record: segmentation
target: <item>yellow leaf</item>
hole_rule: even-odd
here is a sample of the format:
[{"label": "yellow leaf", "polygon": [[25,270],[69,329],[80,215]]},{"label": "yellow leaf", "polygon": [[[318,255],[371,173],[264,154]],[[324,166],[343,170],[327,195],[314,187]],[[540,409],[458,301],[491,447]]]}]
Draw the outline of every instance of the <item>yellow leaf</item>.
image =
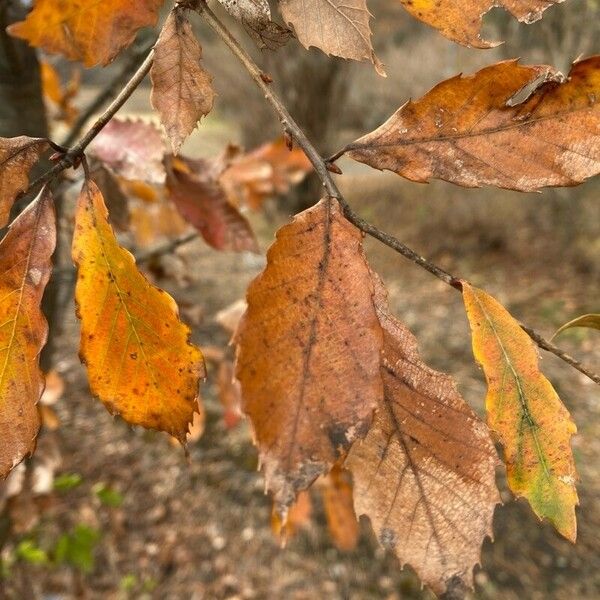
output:
[{"label": "yellow leaf", "polygon": [[158,17],[158,11],[165,0],[36,0],[34,7],[25,20],[9,27],[9,32],[16,37],[27,40],[32,46],[39,47],[50,53],[59,53],[71,60],[80,60],[88,67],[110,63],[122,49],[130,44],[134,39],[138,30],[143,27],[156,25]]},{"label": "yellow leaf", "polygon": [[73,243],[73,259],[78,268],[76,298],[81,325],[81,358],[87,366],[91,390],[105,405],[112,414],[120,414],[128,423],[165,431],[185,443],[189,425],[197,408],[199,381],[205,375],[204,362],[200,350],[189,343],[189,328],[179,321],[175,302],[168,294],[150,284],[138,270],[131,254],[119,246],[107,219],[107,211],[100,191],[92,181],[87,181],[82,189],[76,212],[76,225]]},{"label": "yellow leaf", "polygon": [[501,304],[481,290],[462,282],[465,305],[472,332],[473,350],[476,360],[482,365],[488,384],[486,403],[489,426],[497,435],[503,446],[509,486],[515,494],[526,498],[539,518],[548,518],[560,533],[573,542],[576,537],[575,507],[578,501],[575,485],[577,475],[569,440],[576,431],[575,424],[551,384],[539,370],[537,352],[533,342]]},{"label": "yellow leaf", "polygon": [[0,478],[4,477],[35,448],[35,439],[41,423],[36,406],[44,389],[44,377],[39,367],[38,356],[47,339],[48,326],[40,308],[42,296],[51,272],[51,258],[56,242],[55,219],[51,195],[45,188],[36,199],[17,218],[0,244],[0,365]]}]

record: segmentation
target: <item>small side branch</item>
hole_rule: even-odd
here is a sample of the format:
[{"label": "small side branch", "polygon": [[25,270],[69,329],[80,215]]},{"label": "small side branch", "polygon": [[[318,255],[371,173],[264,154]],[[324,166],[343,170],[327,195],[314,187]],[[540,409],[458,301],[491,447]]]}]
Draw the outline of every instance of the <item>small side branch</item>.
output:
[{"label": "small side branch", "polygon": [[[264,74],[227,28],[216,16],[205,3],[197,1],[194,8],[241,62],[274,110],[280,120],[284,130],[302,149],[311,162],[328,195],[338,200],[347,219],[362,231],[399,253],[406,258],[432,274],[455,289],[461,291],[460,280],[420,255],[393,236],[381,230],[355,213],[343,196],[334,181],[328,169],[328,165],[295,121],[283,103],[271,88]],[[521,324],[521,327],[539,347],[555,355],[596,383],[600,385],[600,374],[596,373],[544,338],[533,329]]]}]

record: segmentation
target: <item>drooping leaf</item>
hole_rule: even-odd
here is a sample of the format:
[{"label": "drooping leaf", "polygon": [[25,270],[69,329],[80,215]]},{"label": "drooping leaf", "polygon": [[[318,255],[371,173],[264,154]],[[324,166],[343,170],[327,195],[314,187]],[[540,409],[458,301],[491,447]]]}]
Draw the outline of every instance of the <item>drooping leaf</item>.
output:
[{"label": "drooping leaf", "polygon": [[474,356],[483,369],[488,383],[486,406],[489,426],[495,432],[503,446],[509,486],[516,495],[526,498],[539,518],[547,518],[563,536],[572,541],[576,539],[576,526],[575,507],[578,501],[575,485],[577,475],[570,445],[571,436],[576,432],[576,427],[553,387],[539,370],[537,353],[532,341],[515,320],[498,301],[479,289],[462,282],[464,301],[472,332]]},{"label": "drooping leaf", "polygon": [[99,189],[92,181],[86,181],[78,200],[73,248],[73,259],[78,269],[76,298],[81,325],[80,355],[87,367],[90,388],[112,414],[119,414],[128,423],[165,431],[185,443],[188,427],[198,406],[199,381],[204,375],[204,363],[199,349],[189,343],[189,329],[178,320],[176,303],[168,294],[151,285],[138,270],[131,254],[119,246],[107,219],[107,211]]},{"label": "drooping leaf", "polygon": [[39,354],[47,339],[48,327],[40,306],[44,290],[50,276],[52,266],[51,260],[56,240],[56,228],[52,197],[47,189],[43,189],[35,200],[17,217],[0,243],[0,292],[2,299],[0,307],[0,478],[3,478],[35,448],[35,440],[40,424],[37,407],[44,388],[44,377],[39,367]]},{"label": "drooping leaf", "polygon": [[234,158],[221,175],[219,180],[226,192],[229,199],[238,206],[246,206],[254,210],[260,210],[266,198],[288,193],[291,187],[300,183],[312,169],[312,164],[301,149],[295,146],[291,151],[282,137],[270,142],[268,142],[245,154]]},{"label": "drooping leaf", "polygon": [[243,411],[250,417],[261,460],[265,470],[266,484],[282,513],[293,503],[298,492],[308,487],[320,475],[325,474],[355,441],[365,435],[371,422],[372,413],[382,389],[379,361],[382,339],[381,329],[374,310],[372,281],[362,251],[361,233],[343,217],[336,201],[325,199],[297,216],[279,231],[275,242],[268,251],[266,268],[249,286],[247,294],[248,308],[237,330],[236,375],[242,386]]},{"label": "drooping leaf", "polygon": [[404,8],[415,17],[440,31],[446,37],[462,45],[483,48],[496,46],[498,42],[494,43],[482,39],[480,35],[482,24],[483,16],[494,7],[502,7],[508,11],[521,22],[530,24],[542,18],[542,14],[546,9],[564,0],[400,0]]},{"label": "drooping leaf", "polygon": [[113,118],[103,129],[90,146],[89,151],[94,157],[103,162],[117,174],[129,180],[137,180],[154,184],[162,184],[165,180],[165,172],[163,164],[165,149],[160,130],[152,124],[137,120],[132,120]]},{"label": "drooping leaf", "polygon": [[290,507],[284,520],[274,502],[271,518],[271,528],[275,536],[283,546],[302,529],[306,528],[310,525],[312,513],[312,503],[309,491],[301,491],[298,495],[296,500]]},{"label": "drooping leaf", "polygon": [[50,53],[59,53],[69,59],[82,61],[88,68],[100,64],[105,65],[111,62],[121,50],[132,43],[139,29],[156,24],[159,10],[165,0],[35,0],[34,7],[25,20],[8,27],[11,35],[27,40],[31,45],[42,49]]},{"label": "drooping leaf", "polygon": [[[426,182],[432,177],[468,187],[487,185],[522,191],[534,191],[543,187],[575,185],[600,172],[600,55],[574,63],[567,79],[561,83],[555,71],[545,66],[523,66],[514,61],[503,62],[487,67],[469,77],[456,76],[439,84],[418,101],[406,103],[380,127],[344,148],[352,158],[378,169],[388,169],[413,181]],[[514,101],[528,89],[531,93],[520,103]]]},{"label": "drooping leaf", "polygon": [[360,532],[358,523],[353,504],[353,489],[350,475],[347,471],[336,464],[331,471],[324,479],[322,488],[324,508],[329,532],[336,547],[343,551],[350,551],[356,548]]},{"label": "drooping leaf", "polygon": [[472,569],[479,562],[481,545],[486,535],[490,535],[494,508],[500,499],[495,485],[496,453],[486,427],[460,395],[453,379],[448,375],[430,369],[420,358],[415,337],[402,323],[389,314],[384,289],[377,279],[376,303],[378,315],[384,332],[384,348],[381,368],[384,386],[373,425],[364,440],[353,445],[345,464],[353,476],[356,514],[369,516],[378,539],[383,546],[392,549],[403,564],[409,562],[423,582],[439,595],[459,581],[472,586]]},{"label": "drooping leaf", "polygon": [[258,244],[248,221],[228,199],[219,181],[219,177],[225,165],[222,159],[210,160],[199,159],[193,161],[176,158],[167,158],[167,188],[171,199],[184,219],[195,227],[209,245],[218,250],[244,251],[259,252]]},{"label": "drooping leaf", "polygon": [[155,48],[154,60],[150,74],[153,85],[151,96],[152,105],[159,112],[162,122],[176,155],[179,151],[183,142],[195,128],[202,117],[207,115],[212,109],[215,93],[212,86],[212,76],[201,66],[202,48],[194,36],[191,26],[182,10],[175,10],[168,16]]},{"label": "drooping leaf", "polygon": [[365,0],[280,0],[280,8],[285,22],[293,27],[300,42],[307,48],[315,46],[327,54],[359,61],[367,60],[372,62],[380,75],[386,75],[383,66],[375,55],[371,42],[370,15]]},{"label": "drooping leaf", "polygon": [[576,327],[592,328],[600,330],[600,314],[587,314],[576,318],[568,322],[559,328],[556,332],[553,337],[568,329]]},{"label": "drooping leaf", "polygon": [[231,15],[243,24],[247,32],[260,49],[266,48],[274,50],[286,44],[293,35],[290,30],[272,21],[270,7],[267,0],[218,0],[227,11]]},{"label": "drooping leaf", "polygon": [[29,185],[29,173],[34,164],[39,160],[41,155],[49,148],[47,140],[39,138],[32,138],[24,136],[12,138],[0,138],[0,227],[4,227],[8,222],[11,208],[17,195],[26,191]]}]

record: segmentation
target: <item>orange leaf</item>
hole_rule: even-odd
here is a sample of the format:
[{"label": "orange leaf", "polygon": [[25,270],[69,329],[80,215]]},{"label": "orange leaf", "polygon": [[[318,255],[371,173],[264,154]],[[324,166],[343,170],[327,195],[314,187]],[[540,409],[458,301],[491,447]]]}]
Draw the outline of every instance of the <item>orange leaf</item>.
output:
[{"label": "orange leaf", "polygon": [[285,545],[287,541],[294,537],[299,530],[308,526],[310,522],[312,513],[312,503],[309,492],[303,491],[298,494],[297,500],[290,506],[284,521],[277,509],[276,505],[274,504],[271,517],[271,527],[274,534],[281,544]]},{"label": "orange leaf", "polygon": [[258,244],[248,221],[227,198],[223,189],[219,183],[218,178],[223,168],[222,157],[215,160],[185,160],[181,158],[167,159],[167,187],[171,199],[184,219],[195,227],[210,246],[218,250],[259,252]]},{"label": "orange leaf", "polygon": [[462,281],[464,301],[472,332],[473,350],[476,360],[482,365],[488,384],[486,403],[489,426],[498,436],[503,446],[509,485],[514,493],[527,499],[538,517],[549,519],[560,533],[573,542],[576,537],[575,507],[578,501],[575,485],[577,475],[569,440],[577,430],[567,410],[550,383],[539,370],[536,348],[530,338],[500,303],[481,290]]},{"label": "orange leaf", "polygon": [[21,136],[13,138],[0,138],[0,227],[4,227],[8,222],[11,208],[17,195],[27,190],[29,185],[29,172],[34,164],[39,160],[41,155],[48,149],[48,142],[44,139]]},{"label": "orange leaf", "polygon": [[283,513],[293,502],[298,492],[309,487],[318,476],[327,473],[335,462],[349,449],[353,442],[366,434],[382,387],[379,365],[382,334],[373,303],[373,285],[363,253],[361,233],[344,218],[336,201],[330,198],[296,216],[292,222],[279,230],[275,243],[269,249],[266,268],[249,286],[247,294],[248,308],[238,328],[235,340],[238,344],[236,373],[242,387],[243,410],[251,419],[261,460],[265,468],[266,487],[273,493],[279,510]]},{"label": "orange leaf", "polygon": [[408,562],[423,581],[439,595],[460,581],[472,586],[472,569],[480,561],[480,547],[486,535],[490,535],[494,508],[499,499],[495,484],[496,453],[487,429],[460,395],[452,378],[425,365],[419,355],[416,339],[404,325],[389,314],[384,289],[377,278],[378,288],[376,298],[377,310],[384,332],[384,346],[382,366],[384,393],[380,400],[374,423],[363,442],[353,445],[345,464],[353,476],[356,513],[369,516],[380,543],[393,550],[403,564]]},{"label": "orange leaf", "polygon": [[353,504],[353,494],[351,478],[348,472],[337,464],[325,479],[323,487],[323,498],[325,513],[330,534],[337,548],[343,551],[350,551],[356,548],[360,532]]},{"label": "orange leaf", "polygon": [[181,10],[175,10],[168,16],[155,48],[154,62],[150,73],[153,85],[151,96],[152,105],[159,113],[167,134],[171,141],[174,153],[178,153],[183,142],[193,131],[201,117],[206,116],[212,109],[215,93],[212,86],[212,78],[201,65],[202,50],[194,35],[190,24]]},{"label": "orange leaf", "polygon": [[199,349],[189,343],[189,329],[178,320],[176,303],[168,294],[151,285],[138,270],[131,254],[119,246],[107,219],[107,211],[99,189],[92,181],[86,181],[79,198],[76,213],[76,227],[73,242],[73,259],[78,268],[76,298],[81,325],[81,358],[87,366],[90,388],[112,414],[120,414],[128,423],[165,431],[185,443],[189,425],[197,408],[199,381],[205,375],[203,359]]},{"label": "orange leaf", "polygon": [[219,366],[217,376],[218,391],[219,399],[224,409],[223,418],[224,422],[227,429],[232,429],[238,424],[241,418],[241,395],[240,384],[234,376],[234,371],[233,364],[228,360],[222,360]]},{"label": "orange leaf", "polygon": [[52,64],[46,61],[42,61],[40,65],[41,69],[42,88],[45,98],[58,108],[59,113],[57,118],[62,119],[68,124],[73,124],[79,112],[72,102],[74,97],[79,93],[81,75],[79,70],[74,70],[68,83],[64,87],[61,81],[60,76]]},{"label": "orange leaf", "polygon": [[59,53],[71,60],[81,60],[88,68],[99,64],[106,65],[112,61],[121,50],[132,43],[139,29],[156,24],[159,10],[165,0],[35,0],[35,6],[24,21],[11,25],[8,29],[11,34],[27,41],[33,46],[41,48],[50,53]]},{"label": "orange leaf", "polygon": [[[488,185],[521,191],[534,191],[543,187],[575,185],[600,172],[600,93],[600,55],[574,64],[567,80],[560,84],[557,73],[547,66],[523,66],[514,61],[502,62],[485,68],[470,77],[458,76],[440,83],[418,101],[406,103],[379,128],[346,147],[350,157],[378,169],[388,169],[413,181],[426,182],[433,177],[468,187]],[[517,104],[514,100],[527,93],[527,98]]]},{"label": "orange leaf", "polygon": [[40,399],[44,388],[44,377],[39,367],[39,353],[46,342],[48,327],[40,307],[43,293],[50,276],[52,266],[51,259],[56,243],[55,220],[52,197],[45,187],[38,196],[15,220],[0,245],[0,294],[2,298],[0,310],[0,477],[4,478],[25,457],[33,452],[40,421],[36,405]]},{"label": "orange leaf", "polygon": [[540,19],[547,8],[557,3],[557,0],[400,0],[406,10],[420,20],[439,30],[444,36],[462,45],[483,48],[498,45],[481,39],[480,34],[483,16],[494,7],[501,6],[507,10],[521,22],[532,23]]}]

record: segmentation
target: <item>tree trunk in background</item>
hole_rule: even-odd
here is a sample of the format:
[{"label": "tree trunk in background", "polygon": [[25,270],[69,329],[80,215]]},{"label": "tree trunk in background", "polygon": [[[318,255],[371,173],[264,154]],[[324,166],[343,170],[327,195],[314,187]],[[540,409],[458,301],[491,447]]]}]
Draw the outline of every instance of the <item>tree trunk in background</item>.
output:
[{"label": "tree trunk in background", "polygon": [[[36,51],[23,42],[6,34],[6,27],[16,21],[24,19],[27,9],[17,0],[0,1],[0,137],[11,137],[26,135],[33,137],[48,137],[48,126],[42,91],[39,62]],[[48,342],[42,353],[41,360],[42,369],[47,371],[50,367],[55,346],[56,334],[58,283],[52,279],[44,294],[43,308],[50,325],[50,333]]]}]

